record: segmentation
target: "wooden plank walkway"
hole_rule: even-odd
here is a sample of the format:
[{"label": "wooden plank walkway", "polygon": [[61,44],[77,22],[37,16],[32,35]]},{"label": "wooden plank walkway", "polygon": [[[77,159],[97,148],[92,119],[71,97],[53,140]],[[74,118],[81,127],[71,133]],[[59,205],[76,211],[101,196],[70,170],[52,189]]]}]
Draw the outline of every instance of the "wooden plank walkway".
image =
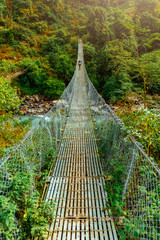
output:
[{"label": "wooden plank walkway", "polygon": [[[109,239],[114,240],[118,239],[115,229],[114,223],[110,215],[107,210],[104,210],[106,205],[107,195],[104,189],[105,181],[104,181],[102,169],[97,149],[97,147],[90,110],[90,106],[87,91],[87,82],[85,76],[84,66],[82,65],[80,70],[76,69],[76,78],[73,97],[70,108],[69,116],[65,127],[64,134],[59,151],[58,156],[51,179],[46,196],[46,201],[52,200],[56,201],[56,208],[55,217],[50,229],[51,233],[50,240],[105,240]],[[79,47],[78,57],[84,64],[82,42],[80,40]]]}]

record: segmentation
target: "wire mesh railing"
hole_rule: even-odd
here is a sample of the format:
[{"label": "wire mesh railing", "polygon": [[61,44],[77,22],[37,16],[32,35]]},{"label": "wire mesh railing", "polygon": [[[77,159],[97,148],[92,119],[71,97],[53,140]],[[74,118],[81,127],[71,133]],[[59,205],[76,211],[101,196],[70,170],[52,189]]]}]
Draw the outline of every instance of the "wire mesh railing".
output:
[{"label": "wire mesh railing", "polygon": [[149,158],[149,157],[144,151],[142,145],[135,140],[132,136],[128,134],[122,122],[106,103],[103,99],[97,92],[90,80],[86,71],[86,76],[88,83],[88,92],[92,114],[94,118],[97,135],[99,139],[99,151],[102,156],[103,167],[106,174],[106,178],[107,182],[106,187],[110,196],[110,204],[113,205],[113,216],[115,213],[115,220],[119,226],[121,233],[124,229],[124,233],[120,236],[126,237],[123,239],[146,239],[150,240],[155,239],[160,239],[160,170],[155,162]]},{"label": "wire mesh railing", "polygon": [[[0,193],[1,197],[8,197],[8,191],[9,193],[12,181],[17,173],[24,172],[33,173],[33,179],[30,193],[31,195],[35,188],[35,184],[34,173],[40,173],[42,169],[46,163],[48,154],[54,149],[58,149],[63,133],[63,129],[65,124],[71,101],[74,88],[74,84],[76,76],[76,71],[70,83],[63,93],[56,106],[52,107],[48,113],[35,125],[31,129],[25,136],[21,142],[13,147],[6,150],[6,152],[0,160]],[[12,227],[12,233],[9,233],[10,239],[19,239],[20,228],[15,217],[15,233]],[[7,239],[6,234],[2,226],[0,224],[0,239]]]}]

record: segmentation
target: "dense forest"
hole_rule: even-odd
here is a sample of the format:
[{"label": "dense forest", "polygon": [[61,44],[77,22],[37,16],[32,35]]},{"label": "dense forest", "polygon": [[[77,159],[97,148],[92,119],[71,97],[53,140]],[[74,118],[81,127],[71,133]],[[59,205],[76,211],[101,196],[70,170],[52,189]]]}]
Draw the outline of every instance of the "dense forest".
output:
[{"label": "dense forest", "polygon": [[[21,102],[19,96],[41,94],[53,99],[58,99],[69,82],[74,72],[77,56],[77,40],[78,36],[83,38],[86,67],[90,78],[98,90],[106,100],[110,103],[132,104],[134,97],[129,100],[129,96],[136,96],[141,98],[145,107],[153,108],[157,108],[160,99],[159,95],[160,89],[160,2],[156,0],[76,0],[1,0],[0,7],[0,45],[1,49],[0,56],[0,110],[2,122],[6,114],[17,111]],[[135,130],[135,135],[146,146],[147,153],[157,158],[159,144],[158,141],[158,115],[154,112],[147,110],[140,114],[127,112],[127,114],[117,112],[124,120],[131,130]],[[133,119],[139,119],[133,123]],[[138,130],[141,124],[141,131]],[[145,135],[145,139],[141,138]],[[153,120],[151,124],[150,119]]]},{"label": "dense forest", "polygon": [[[153,226],[152,235],[144,235],[149,239],[158,239],[159,229],[159,213],[158,178],[154,171],[160,163],[160,123],[159,119],[160,89],[160,0],[0,0],[0,157],[7,156],[7,152],[11,153],[2,164],[0,175],[2,194],[0,201],[0,235],[6,239],[47,239],[49,226],[52,222],[55,209],[55,202],[47,202],[41,199],[43,188],[47,180],[48,172],[52,170],[57,153],[44,124],[36,128],[37,134],[35,138],[31,132],[31,142],[19,149],[20,154],[11,156],[12,152],[12,146],[21,140],[32,126],[31,121],[21,121],[17,120],[21,114],[19,110],[24,103],[25,96],[42,96],[48,100],[57,100],[61,95],[73,76],[77,60],[78,37],[83,38],[85,65],[90,79],[98,91],[124,123],[122,134],[120,125],[117,129],[112,122],[106,127],[99,121],[95,132],[100,133],[96,140],[100,143],[99,152],[102,162],[109,156],[110,162],[104,175],[107,183],[105,189],[108,193],[106,207],[111,211],[117,222],[122,219],[118,232],[121,240],[134,239],[140,239],[144,226],[140,228],[140,221],[135,216],[130,219],[131,214],[125,211],[122,193],[125,178],[131,174],[131,167],[136,158],[136,170],[133,174],[136,180],[135,188],[131,188],[132,196],[127,197],[133,207],[140,212],[138,205],[133,199],[139,196],[146,196],[140,199],[142,210],[141,214],[146,217],[146,222]],[[126,144],[126,139],[131,135],[135,137],[138,149],[142,147],[147,154],[133,150],[133,158],[129,154],[130,142]],[[60,136],[64,129],[60,128],[63,119],[64,109],[58,109],[62,118],[56,120]],[[153,169],[145,165],[145,156],[150,157],[149,162],[156,161]],[[125,156],[131,164],[126,166]],[[137,179],[145,181],[144,185],[138,182]],[[42,168],[41,164],[42,157],[45,163]],[[133,185],[134,181],[127,179],[127,189],[129,180]],[[15,238],[15,234],[19,234],[21,238]],[[146,208],[143,201],[148,201]],[[51,141],[52,149],[48,147]],[[6,185],[4,183],[7,178]]]}]

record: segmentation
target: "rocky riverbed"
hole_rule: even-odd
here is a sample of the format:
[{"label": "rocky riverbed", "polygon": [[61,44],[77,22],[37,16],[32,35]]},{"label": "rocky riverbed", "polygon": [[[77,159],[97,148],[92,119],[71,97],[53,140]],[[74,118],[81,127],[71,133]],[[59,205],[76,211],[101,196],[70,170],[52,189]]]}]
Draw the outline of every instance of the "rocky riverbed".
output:
[{"label": "rocky riverbed", "polygon": [[19,114],[22,115],[29,115],[44,114],[48,112],[54,105],[56,105],[58,100],[51,100],[43,96],[38,95],[34,95],[30,96],[31,95],[26,95],[26,96],[21,98],[22,102],[21,106],[20,107]]},{"label": "rocky riverbed", "polygon": [[[52,100],[40,95],[35,95],[29,96],[31,95],[27,95],[21,98],[22,102],[19,113],[21,115],[25,115],[29,116],[36,115],[42,115],[48,112],[51,108],[57,104],[58,100]],[[123,111],[126,109],[131,109],[129,110],[134,111],[142,109],[145,107],[143,102],[142,98],[138,97],[138,95],[134,93],[131,94],[131,95],[127,97],[125,102],[123,103],[117,104],[109,104],[109,105],[113,111],[114,110],[116,113],[118,110]],[[148,108],[153,109],[155,109],[158,113],[159,111],[159,107],[158,101],[160,104],[160,100],[159,96],[155,95],[149,98],[151,98],[152,99],[148,100]]]}]

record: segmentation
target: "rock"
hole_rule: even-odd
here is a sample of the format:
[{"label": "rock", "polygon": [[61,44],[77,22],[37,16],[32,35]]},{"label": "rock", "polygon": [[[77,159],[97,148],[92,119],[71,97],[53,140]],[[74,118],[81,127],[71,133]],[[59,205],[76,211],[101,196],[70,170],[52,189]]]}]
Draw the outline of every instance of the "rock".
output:
[{"label": "rock", "polygon": [[28,95],[26,95],[25,98],[26,100],[30,100],[30,96]]},{"label": "rock", "polygon": [[34,95],[34,98],[35,102],[39,102],[39,100],[40,100],[38,95]]},{"label": "rock", "polygon": [[39,108],[44,108],[45,106],[45,104],[39,104]]},{"label": "rock", "polygon": [[34,109],[28,109],[28,113],[33,113]]},{"label": "rock", "polygon": [[110,108],[114,111],[120,110],[119,109],[119,107],[117,106],[113,106]]},{"label": "rock", "polygon": [[23,101],[23,104],[21,106],[20,113],[25,114],[23,115],[30,114],[28,115],[42,114],[47,113],[51,107],[55,105],[59,102],[60,103],[66,103],[65,100],[62,100],[62,102],[58,100],[54,100],[54,101],[47,98],[43,96],[40,96],[36,94],[32,96],[28,95],[22,97]]},{"label": "rock", "polygon": [[48,101],[50,100],[46,97],[44,97],[44,101]]},{"label": "rock", "polygon": [[52,101],[52,104],[55,105],[59,102],[59,100],[56,100]]},{"label": "rock", "polygon": [[143,103],[139,105],[135,105],[131,107],[132,112],[133,111],[137,111],[138,109],[138,111],[145,108],[144,104]]},{"label": "rock", "polygon": [[49,103],[46,103],[45,106],[47,109],[50,109],[51,107]]},{"label": "rock", "polygon": [[45,112],[44,108],[40,108],[35,110],[38,111],[35,113],[44,113]]},{"label": "rock", "polygon": [[29,100],[25,99],[24,102],[25,104],[29,104]]}]

